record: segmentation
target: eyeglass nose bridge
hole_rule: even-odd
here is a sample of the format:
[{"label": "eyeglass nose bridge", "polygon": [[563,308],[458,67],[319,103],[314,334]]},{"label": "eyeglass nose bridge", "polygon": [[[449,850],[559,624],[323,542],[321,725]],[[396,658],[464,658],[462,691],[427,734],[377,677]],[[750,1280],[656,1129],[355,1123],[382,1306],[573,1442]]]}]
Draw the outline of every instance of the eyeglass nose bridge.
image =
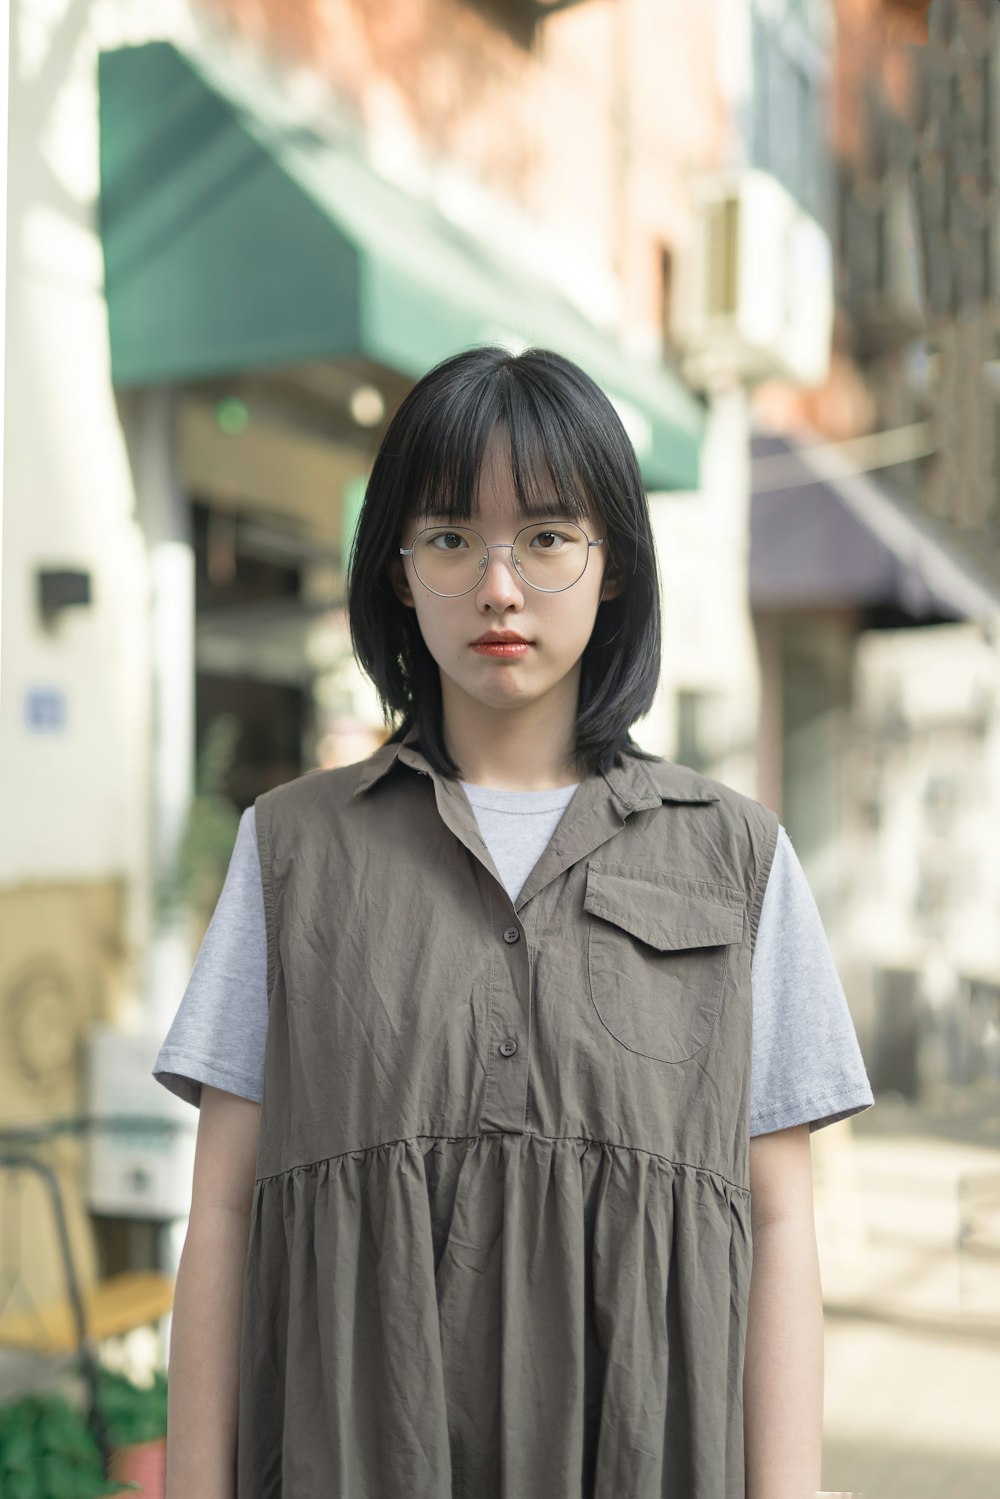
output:
[{"label": "eyeglass nose bridge", "polygon": [[526,585],[530,588],[536,588],[522,573],[514,556],[514,548],[516,544],[516,540],[510,543],[486,543],[484,539],[480,538],[483,549],[483,555],[477,564],[479,575],[477,583],[471,586],[476,588],[485,576],[489,565],[489,554],[491,550],[506,548],[511,551],[510,565],[519,582]]},{"label": "eyeglass nose bridge", "polygon": [[478,564],[480,571],[483,576],[489,564],[489,554],[491,550],[506,548],[512,552],[509,560],[514,571],[522,582],[526,581],[521,574],[514,556],[514,549],[516,542],[490,544],[483,541],[484,554]]}]

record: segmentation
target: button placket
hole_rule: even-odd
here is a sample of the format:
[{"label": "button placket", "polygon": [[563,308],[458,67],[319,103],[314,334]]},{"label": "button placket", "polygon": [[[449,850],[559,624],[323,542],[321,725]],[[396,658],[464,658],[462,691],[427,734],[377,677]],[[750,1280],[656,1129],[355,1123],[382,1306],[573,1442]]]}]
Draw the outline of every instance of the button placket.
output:
[{"label": "button placket", "polygon": [[525,1127],[525,1096],[527,1069],[530,1065],[528,1039],[529,1032],[531,967],[525,928],[516,922],[514,910],[508,910],[506,917],[494,907],[490,912],[495,922],[491,922],[495,959],[491,969],[491,1016],[489,1045],[492,1061],[488,1068],[480,1125],[485,1130],[523,1131]]}]

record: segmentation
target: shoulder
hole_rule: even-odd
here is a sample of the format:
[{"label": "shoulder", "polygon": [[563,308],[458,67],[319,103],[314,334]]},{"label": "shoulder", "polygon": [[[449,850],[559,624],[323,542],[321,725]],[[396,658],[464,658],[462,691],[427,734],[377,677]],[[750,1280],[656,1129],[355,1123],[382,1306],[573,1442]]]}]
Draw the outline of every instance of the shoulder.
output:
[{"label": "shoulder", "polygon": [[800,935],[808,932],[817,940],[822,939],[824,943],[822,922],[811,886],[786,829],[779,824],[778,837],[766,891],[762,919],[762,928],[786,935],[788,929],[794,926]]},{"label": "shoulder", "polygon": [[747,893],[752,947],[756,940],[761,909],[777,845],[780,825],[777,814],[756,799],[716,779],[665,759],[638,761],[663,804],[691,804],[697,828],[692,834],[717,868],[732,871],[731,878],[739,879]]},{"label": "shoulder", "polygon": [[349,765],[328,769],[312,769],[293,779],[258,795],[254,807],[259,832],[262,821],[269,822],[278,816],[285,818],[314,812],[319,804],[327,806],[346,805],[350,803],[369,764],[369,760],[362,760]]},{"label": "shoulder", "polygon": [[736,820],[760,830],[772,844],[777,840],[780,824],[776,814],[755,798],[721,781],[680,764],[661,758],[639,761],[663,800],[693,802],[715,807],[717,817]]}]

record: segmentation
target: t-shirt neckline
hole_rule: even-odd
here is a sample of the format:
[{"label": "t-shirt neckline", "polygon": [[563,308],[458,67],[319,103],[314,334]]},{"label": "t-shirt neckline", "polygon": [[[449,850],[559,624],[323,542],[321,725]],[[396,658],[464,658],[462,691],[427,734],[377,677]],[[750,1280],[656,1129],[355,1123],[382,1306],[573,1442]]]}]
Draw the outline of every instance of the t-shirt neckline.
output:
[{"label": "t-shirt neckline", "polygon": [[530,791],[490,788],[462,781],[462,785],[470,804],[483,810],[502,811],[543,812],[564,809],[578,788],[578,783],[569,786]]}]

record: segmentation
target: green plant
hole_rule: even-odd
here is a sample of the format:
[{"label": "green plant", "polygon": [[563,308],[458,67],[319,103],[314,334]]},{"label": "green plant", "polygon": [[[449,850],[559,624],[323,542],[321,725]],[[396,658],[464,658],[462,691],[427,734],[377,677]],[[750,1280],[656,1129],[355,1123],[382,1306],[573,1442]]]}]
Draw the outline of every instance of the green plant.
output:
[{"label": "green plant", "polygon": [[32,1394],[0,1406],[0,1492],[4,1499],[103,1499],[103,1496],[134,1491],[138,1485],[117,1483],[105,1477],[101,1453],[81,1411],[61,1394]]},{"label": "green plant", "polygon": [[158,884],[156,895],[156,915],[160,924],[167,925],[183,911],[208,913],[214,906],[221,891],[239,823],[239,813],[221,789],[231,769],[242,728],[240,721],[233,714],[220,714],[209,726],[198,759],[195,794],[190,803],[175,860]]},{"label": "green plant", "polygon": [[167,1376],[157,1369],[154,1373],[153,1384],[147,1387],[136,1385],[122,1374],[102,1370],[99,1383],[98,1403],[106,1424],[109,1441],[114,1448],[136,1445],[165,1436],[167,1428]]}]

